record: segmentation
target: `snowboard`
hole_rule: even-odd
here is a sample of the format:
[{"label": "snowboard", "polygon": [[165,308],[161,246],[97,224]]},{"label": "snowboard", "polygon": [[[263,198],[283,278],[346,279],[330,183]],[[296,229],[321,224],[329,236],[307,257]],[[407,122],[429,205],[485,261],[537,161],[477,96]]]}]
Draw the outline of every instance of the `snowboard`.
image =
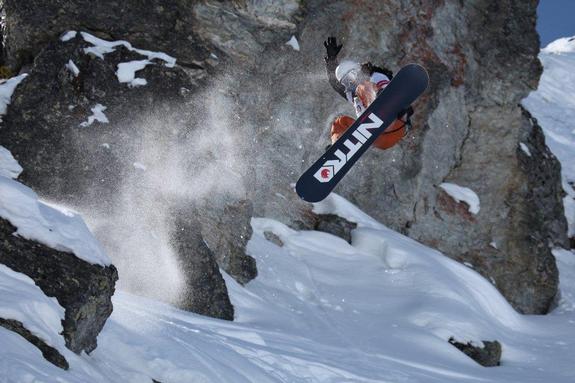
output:
[{"label": "snowboard", "polygon": [[304,200],[308,202],[318,202],[326,198],[338,183],[382,132],[397,119],[399,113],[413,103],[427,88],[429,81],[429,77],[425,69],[417,64],[409,64],[400,69],[400,70],[366,110],[351,126],[299,179],[296,184],[296,193]]}]

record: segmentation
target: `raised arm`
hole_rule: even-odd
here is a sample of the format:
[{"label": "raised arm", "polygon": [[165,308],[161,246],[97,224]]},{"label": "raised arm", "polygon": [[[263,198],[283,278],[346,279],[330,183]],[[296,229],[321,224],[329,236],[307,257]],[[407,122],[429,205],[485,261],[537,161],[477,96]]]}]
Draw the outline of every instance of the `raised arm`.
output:
[{"label": "raised arm", "polygon": [[333,89],[338,93],[344,98],[347,99],[345,92],[345,87],[336,79],[335,71],[338,65],[338,61],[337,56],[339,52],[342,48],[342,44],[338,45],[335,37],[328,37],[327,41],[324,41],[324,45],[326,49],[326,56],[324,57],[326,65],[326,69],[328,77],[329,82]]}]

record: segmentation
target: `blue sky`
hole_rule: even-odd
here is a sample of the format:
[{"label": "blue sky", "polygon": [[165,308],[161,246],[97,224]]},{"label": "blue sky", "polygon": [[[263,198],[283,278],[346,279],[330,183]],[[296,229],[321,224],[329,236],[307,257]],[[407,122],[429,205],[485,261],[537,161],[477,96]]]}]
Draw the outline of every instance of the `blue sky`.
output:
[{"label": "blue sky", "polygon": [[541,43],[542,48],[550,42],[556,40],[557,38],[575,36],[575,0],[540,0],[538,8],[538,17],[537,28],[540,35]]}]

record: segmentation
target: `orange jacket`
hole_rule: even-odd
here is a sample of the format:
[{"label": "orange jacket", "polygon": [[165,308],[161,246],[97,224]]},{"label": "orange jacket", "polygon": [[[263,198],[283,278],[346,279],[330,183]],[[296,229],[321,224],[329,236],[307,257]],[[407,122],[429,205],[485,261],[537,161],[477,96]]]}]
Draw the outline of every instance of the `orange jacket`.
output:
[{"label": "orange jacket", "polygon": [[[405,135],[405,125],[404,121],[397,119],[374,141],[373,146],[383,150],[390,148],[399,142]],[[359,85],[356,91],[356,95],[366,109],[376,98],[378,90],[382,88],[382,87],[370,81],[365,81]],[[335,119],[331,127],[331,138],[332,144],[352,125],[355,120],[352,117],[343,115]]]}]

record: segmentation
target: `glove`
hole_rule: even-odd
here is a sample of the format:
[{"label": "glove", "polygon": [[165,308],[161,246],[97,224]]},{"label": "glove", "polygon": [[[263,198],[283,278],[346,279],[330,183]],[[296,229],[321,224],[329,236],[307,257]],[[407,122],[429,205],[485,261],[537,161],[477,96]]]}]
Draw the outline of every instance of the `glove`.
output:
[{"label": "glove", "polygon": [[327,55],[325,56],[325,60],[327,61],[335,59],[342,48],[343,44],[337,45],[337,42],[336,37],[328,37],[327,41],[324,41],[324,47],[325,45]]}]

